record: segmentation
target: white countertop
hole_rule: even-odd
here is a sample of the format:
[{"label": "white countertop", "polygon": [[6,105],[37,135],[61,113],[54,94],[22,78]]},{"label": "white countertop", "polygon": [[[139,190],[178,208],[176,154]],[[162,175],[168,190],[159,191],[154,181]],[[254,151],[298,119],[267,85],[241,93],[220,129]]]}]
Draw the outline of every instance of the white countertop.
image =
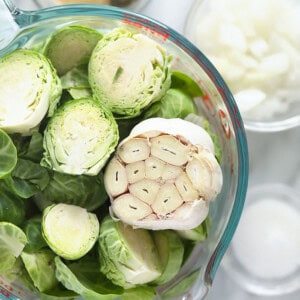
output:
[{"label": "white countertop", "polygon": [[[247,132],[250,161],[250,166],[249,187],[265,182],[279,182],[284,183],[296,189],[300,193],[300,157],[299,153],[300,145],[300,127],[294,129],[277,133],[261,133]],[[180,33],[183,33],[185,20],[193,0],[150,0],[141,13],[149,16],[162,22],[176,30]],[[248,294],[239,289],[235,282],[227,275],[221,262],[221,265],[218,271],[210,293],[207,299],[212,300],[258,300],[267,299],[257,296]],[[300,290],[288,296],[274,297],[267,298],[270,300],[296,300],[300,299]],[[36,7],[29,1],[16,0],[15,2],[22,8],[34,9]]]}]

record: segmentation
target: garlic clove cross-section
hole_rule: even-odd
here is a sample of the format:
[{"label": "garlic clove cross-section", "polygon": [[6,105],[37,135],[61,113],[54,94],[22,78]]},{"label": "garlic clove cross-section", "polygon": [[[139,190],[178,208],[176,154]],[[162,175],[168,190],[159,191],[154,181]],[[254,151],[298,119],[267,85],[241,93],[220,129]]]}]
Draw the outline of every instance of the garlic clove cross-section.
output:
[{"label": "garlic clove cross-section", "polygon": [[181,119],[174,119],[152,118],[144,121],[135,126],[128,137],[123,140],[119,145],[114,156],[105,170],[104,179],[105,186],[111,202],[111,211],[114,216],[124,222],[134,227],[155,230],[162,230],[166,229],[183,230],[195,228],[204,221],[208,214],[210,201],[215,199],[221,191],[223,180],[221,167],[215,157],[213,141],[207,132],[201,127]]}]

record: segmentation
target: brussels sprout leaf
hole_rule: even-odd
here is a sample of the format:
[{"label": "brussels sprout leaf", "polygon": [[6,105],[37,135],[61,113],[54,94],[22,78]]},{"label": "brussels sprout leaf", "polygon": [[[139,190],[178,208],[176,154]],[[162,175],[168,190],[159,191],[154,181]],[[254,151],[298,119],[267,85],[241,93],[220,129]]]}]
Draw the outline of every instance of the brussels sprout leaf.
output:
[{"label": "brussels sprout leaf", "polygon": [[0,178],[2,178],[10,174],[15,167],[17,162],[17,151],[10,137],[4,131],[0,129],[0,158],[1,156],[0,163]]}]

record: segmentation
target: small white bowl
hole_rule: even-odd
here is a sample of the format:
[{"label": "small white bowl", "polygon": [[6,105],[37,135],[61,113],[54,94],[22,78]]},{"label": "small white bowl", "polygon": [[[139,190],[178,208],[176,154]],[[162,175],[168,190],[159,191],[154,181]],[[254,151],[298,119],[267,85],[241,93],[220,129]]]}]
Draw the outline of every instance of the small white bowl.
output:
[{"label": "small white bowl", "polygon": [[250,293],[267,296],[281,296],[295,291],[300,289],[300,217],[300,197],[291,187],[278,183],[269,183],[249,188],[243,213],[230,247],[224,258],[223,265],[226,272],[237,284]]}]

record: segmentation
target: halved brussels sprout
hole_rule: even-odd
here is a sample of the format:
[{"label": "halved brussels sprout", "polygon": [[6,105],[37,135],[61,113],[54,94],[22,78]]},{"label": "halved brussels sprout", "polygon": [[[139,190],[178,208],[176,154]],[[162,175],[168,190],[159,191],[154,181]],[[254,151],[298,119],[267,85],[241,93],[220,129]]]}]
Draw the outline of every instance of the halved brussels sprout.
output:
[{"label": "halved brussels sprout", "polygon": [[0,58],[0,128],[10,133],[29,133],[40,124],[41,120],[46,116],[47,112],[50,117],[53,114],[62,92],[60,81],[49,60],[43,55],[33,50],[23,49],[18,49]]},{"label": "halved brussels sprout", "polygon": [[75,25],[64,27],[57,31],[52,35],[50,39],[47,43],[44,50],[44,54],[50,59],[57,71],[59,75],[62,75],[69,71],[75,67],[82,64],[87,63],[92,52],[98,41],[102,38],[102,34],[98,31],[88,27]]},{"label": "halved brussels sprout", "polygon": [[103,106],[98,102],[90,98],[78,99],[67,102],[59,108],[49,122],[44,132],[44,141],[43,146],[45,151],[41,164],[44,166],[59,172],[77,175],[81,174],[92,175],[97,175],[106,162],[112,152],[113,152],[118,141],[118,127],[111,113]]},{"label": "halved brussels sprout", "polygon": [[160,99],[169,87],[171,83],[169,65],[171,59],[163,48],[153,40],[142,34],[138,33],[134,33],[122,28],[118,28],[106,34],[98,43],[91,56],[89,64],[89,80],[94,94],[109,107],[114,114],[126,117],[133,117],[139,115],[142,109],[151,103]]},{"label": "halved brussels sprout", "polygon": [[51,249],[57,254],[65,259],[74,260],[84,256],[93,246],[98,238],[99,230],[99,224],[96,214],[88,213],[86,209],[74,205],[60,204],[52,205],[46,208],[43,213],[42,226],[42,233],[44,238]]},{"label": "halved brussels sprout", "polygon": [[99,239],[100,265],[100,271],[104,274],[115,284],[127,288],[139,284],[147,283],[153,281],[161,275],[161,267],[156,247],[149,231],[142,229],[134,229],[120,221],[116,222],[110,217],[108,216],[103,219],[101,225]]}]

